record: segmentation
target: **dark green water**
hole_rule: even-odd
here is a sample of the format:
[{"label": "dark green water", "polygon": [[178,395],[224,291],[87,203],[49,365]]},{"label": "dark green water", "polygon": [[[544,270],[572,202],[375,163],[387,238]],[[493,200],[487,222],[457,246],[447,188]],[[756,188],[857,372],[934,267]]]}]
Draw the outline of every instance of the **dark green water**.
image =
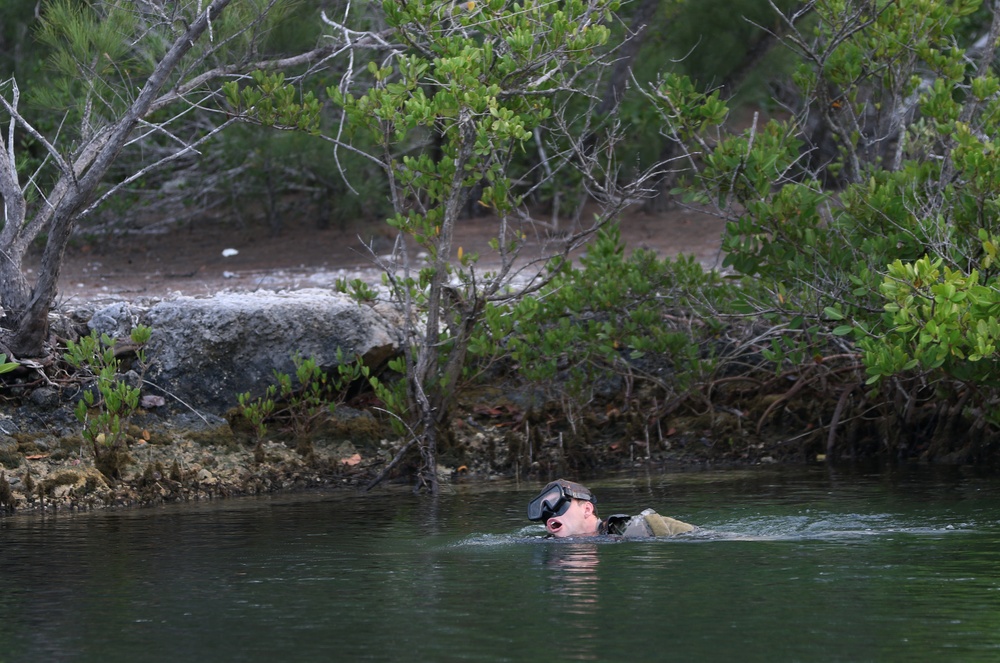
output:
[{"label": "dark green water", "polygon": [[701,535],[676,540],[610,543],[544,541],[524,517],[525,504],[540,484],[459,487],[437,499],[402,493],[315,495],[276,499],[235,500],[130,512],[12,517],[0,522],[0,661],[567,661],[1000,661],[1000,481],[956,469],[866,474],[830,472],[824,468],[630,476],[588,482],[599,496],[601,513],[636,512],[647,506],[702,526]]}]

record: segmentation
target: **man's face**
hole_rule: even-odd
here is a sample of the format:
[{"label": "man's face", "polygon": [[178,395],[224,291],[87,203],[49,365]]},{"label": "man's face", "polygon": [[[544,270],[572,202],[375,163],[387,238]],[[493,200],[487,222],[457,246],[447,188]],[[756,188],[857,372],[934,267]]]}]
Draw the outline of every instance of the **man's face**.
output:
[{"label": "man's face", "polygon": [[594,508],[591,502],[576,499],[572,499],[569,507],[563,515],[550,517],[545,523],[548,533],[555,537],[560,538],[579,536],[591,536],[596,535],[597,531],[598,520],[594,514]]}]

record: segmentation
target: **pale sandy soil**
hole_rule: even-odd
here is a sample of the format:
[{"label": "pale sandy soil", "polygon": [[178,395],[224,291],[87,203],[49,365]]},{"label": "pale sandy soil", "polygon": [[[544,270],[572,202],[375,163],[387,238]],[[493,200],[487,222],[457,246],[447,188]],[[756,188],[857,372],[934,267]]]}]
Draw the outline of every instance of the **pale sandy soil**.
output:
[{"label": "pale sandy soil", "polygon": [[[280,234],[274,237],[267,228],[217,223],[189,224],[161,233],[134,233],[112,236],[98,236],[76,241],[67,252],[61,277],[61,302],[69,306],[82,300],[162,298],[173,294],[206,295],[222,290],[242,290],[329,287],[338,277],[376,279],[378,273],[364,244],[371,241],[377,253],[389,253],[392,243],[385,223],[370,222],[352,227],[335,227],[319,230],[310,220],[286,221]],[[634,211],[621,218],[621,230],[628,249],[646,247],[665,257],[692,253],[707,267],[721,264],[719,246],[724,223],[716,218],[685,209],[676,209],[657,215]],[[488,217],[464,221],[455,239],[465,252],[476,251],[487,261],[490,253],[487,243],[495,231],[495,222]]]}]

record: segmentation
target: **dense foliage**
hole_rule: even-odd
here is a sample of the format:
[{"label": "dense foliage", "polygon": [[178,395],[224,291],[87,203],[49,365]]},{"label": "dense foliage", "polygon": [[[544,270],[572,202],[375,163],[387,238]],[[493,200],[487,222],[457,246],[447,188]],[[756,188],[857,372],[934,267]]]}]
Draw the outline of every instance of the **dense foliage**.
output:
[{"label": "dense foliage", "polygon": [[[996,306],[997,163],[994,157],[999,83],[993,67],[1000,17],[974,2],[818,3],[785,19],[784,40],[801,59],[793,77],[798,93],[792,115],[733,134],[722,132],[709,145],[700,129],[690,127],[691,114],[717,117],[718,98],[695,91],[683,79],[669,78],[649,96],[660,105],[668,130],[678,143],[704,150],[691,164],[690,194],[730,219],[724,241],[728,265],[764,287],[765,298],[748,289],[740,307],[770,321],[810,325],[819,346],[830,343],[829,333],[858,344],[839,344],[847,352],[856,347],[868,375],[866,392],[850,381],[832,387],[854,395],[859,417],[870,407],[882,415],[884,428],[874,434],[875,448],[904,454],[985,453],[987,421],[993,421]],[[823,356],[818,347],[807,354]]]},{"label": "dense foliage", "polygon": [[[382,263],[390,298],[404,309],[413,342],[393,367],[404,377],[395,391],[378,381],[384,401],[420,451],[419,478],[434,490],[438,443],[449,443],[449,418],[465,388],[515,377],[540,388],[548,405],[525,415],[526,423],[595,448],[595,430],[670,446],[662,430],[687,417],[713,435],[727,438],[734,456],[754,458],[752,432],[778,440],[762,454],[995,459],[998,437],[997,347],[1000,342],[1000,224],[998,218],[1000,83],[995,70],[1000,11],[977,0],[814,0],[804,3],[729,3],[722,19],[716,3],[580,0],[558,3],[491,0],[452,3],[387,0],[355,14],[331,3],[321,20],[300,6],[275,17],[309,26],[300,42],[280,21],[218,23],[214,30],[234,38],[202,55],[199,65],[232,58],[270,29],[283,47],[309,48],[320,37],[329,44],[321,67],[303,59],[288,78],[272,70],[233,78],[191,112],[185,141],[199,141],[217,129],[202,110],[210,104],[247,123],[196,158],[190,150],[170,169],[133,178],[159,200],[169,189],[203,211],[232,196],[256,197],[276,233],[288,196],[333,218],[350,207],[399,232],[395,253]],[[124,42],[115,36],[141,31],[135,14],[118,10],[90,14],[60,0],[47,4],[37,35],[61,76],[36,97],[53,127],[62,112],[83,127],[111,122],[127,107],[129,80],[154,70],[167,42]],[[663,261],[645,252],[628,255],[610,222],[625,205],[645,203],[656,194],[726,218],[726,274],[705,273],[692,260]],[[486,210],[497,229],[489,270],[452,240],[472,207]],[[557,219],[569,209],[574,222],[524,274],[516,267],[527,231],[560,230]],[[15,147],[35,159],[19,162],[23,172],[38,165],[37,182],[59,175],[37,143],[40,134],[19,137]],[[155,152],[184,132],[156,117],[142,144]],[[40,48],[6,22],[0,38],[18,49]],[[604,206],[593,223],[581,217],[582,203],[595,200]],[[568,254],[594,235],[598,238],[576,264]],[[598,407],[617,414],[592,421],[582,413]],[[36,73],[18,64],[23,89]],[[377,296],[368,286],[354,286],[361,300]],[[348,191],[358,194],[348,203],[328,204]],[[515,453],[536,460],[530,443]],[[118,175],[136,167],[123,158]],[[14,22],[31,20],[10,7]]]}]

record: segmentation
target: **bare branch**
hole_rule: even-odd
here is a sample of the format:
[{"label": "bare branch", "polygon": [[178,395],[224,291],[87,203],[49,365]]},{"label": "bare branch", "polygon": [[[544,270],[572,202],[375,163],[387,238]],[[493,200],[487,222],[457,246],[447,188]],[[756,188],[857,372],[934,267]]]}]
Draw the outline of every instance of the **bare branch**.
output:
[{"label": "bare branch", "polygon": [[9,161],[12,165],[16,163],[14,151],[14,125],[19,121],[26,133],[43,145],[49,155],[56,163],[63,174],[70,177],[75,177],[76,173],[64,159],[61,152],[53,145],[29,122],[20,114],[17,108],[19,96],[16,81],[13,86],[13,102],[8,102],[6,98],[0,96],[0,103],[11,117],[11,123],[9,127],[9,144],[7,148]]},{"label": "bare branch", "polygon": [[[186,145],[176,152],[144,167],[110,188],[92,203],[79,213],[79,217],[83,218],[89,215],[109,198],[115,195],[124,188],[168,164],[178,160],[189,154],[196,152],[198,147],[212,139],[227,128],[239,120],[235,118],[230,118],[222,124],[212,129],[209,133],[192,143]],[[181,139],[175,137],[179,142]]]}]

